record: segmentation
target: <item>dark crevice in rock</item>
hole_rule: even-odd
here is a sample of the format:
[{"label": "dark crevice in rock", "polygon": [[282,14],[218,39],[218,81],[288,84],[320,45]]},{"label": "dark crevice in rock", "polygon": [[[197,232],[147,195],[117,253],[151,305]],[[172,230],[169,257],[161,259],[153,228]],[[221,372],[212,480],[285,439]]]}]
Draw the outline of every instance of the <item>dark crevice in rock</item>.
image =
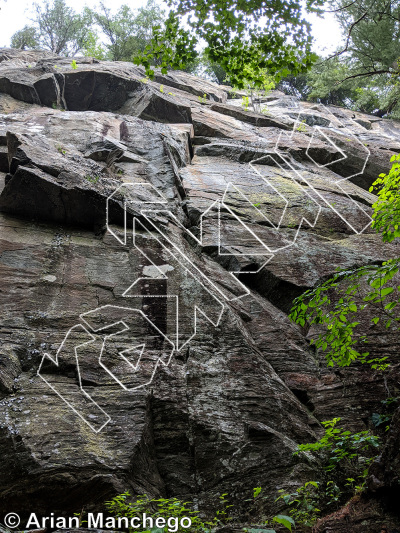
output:
[{"label": "dark crevice in rock", "polygon": [[275,306],[287,314],[289,313],[293,305],[293,300],[310,288],[306,286],[299,286],[277,277],[265,267],[261,272],[252,274],[238,274],[237,278],[250,289],[258,293],[269,301]]},{"label": "dark crevice in rock", "polygon": [[185,165],[180,156],[179,152],[162,138],[162,142],[166,153],[169,159],[173,172],[175,180],[175,185],[178,192],[180,196],[180,201],[184,200],[186,195],[185,190],[183,186],[179,172],[179,168]]},{"label": "dark crevice in rock", "polygon": [[315,409],[315,407],[309,395],[308,391],[304,390],[291,388],[291,391],[297,398],[312,414]]},{"label": "dark crevice in rock", "polygon": [[251,111],[247,111],[243,110],[238,107],[229,105],[216,104],[212,104],[210,109],[221,114],[229,116],[241,121],[246,122],[255,126],[260,127],[274,127],[285,130],[291,130],[290,126],[276,119],[257,113]]}]

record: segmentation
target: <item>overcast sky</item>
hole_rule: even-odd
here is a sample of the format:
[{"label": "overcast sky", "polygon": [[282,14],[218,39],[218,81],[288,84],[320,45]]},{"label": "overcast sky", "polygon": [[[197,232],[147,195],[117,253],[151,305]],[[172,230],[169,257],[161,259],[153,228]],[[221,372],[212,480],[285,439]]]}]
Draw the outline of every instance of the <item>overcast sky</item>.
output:
[{"label": "overcast sky", "polygon": [[[25,25],[30,23],[29,19],[32,2],[28,0],[8,0],[4,2],[0,0],[0,46],[9,46],[11,36]],[[317,53],[324,55],[333,51],[337,46],[341,39],[341,35],[339,27],[332,14],[329,14],[324,21],[315,16],[308,17],[313,26],[313,33],[315,37],[315,41],[314,48]],[[114,0],[112,5],[115,10],[122,4],[128,4],[132,9],[137,8],[146,4],[146,0]],[[81,0],[67,0],[67,4],[74,8],[77,12],[81,11],[83,5]],[[86,5],[93,8],[98,4],[98,0],[86,0]]]}]

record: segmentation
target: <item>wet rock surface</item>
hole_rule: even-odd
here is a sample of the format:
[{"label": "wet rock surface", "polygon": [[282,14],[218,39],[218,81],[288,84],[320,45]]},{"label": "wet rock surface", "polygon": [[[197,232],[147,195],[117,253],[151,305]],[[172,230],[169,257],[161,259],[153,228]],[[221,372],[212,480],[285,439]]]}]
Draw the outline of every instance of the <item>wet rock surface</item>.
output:
[{"label": "wet rock surface", "polygon": [[[44,53],[0,49],[0,261],[1,284],[0,383],[0,509],[44,513],[99,508],[104,500],[123,490],[195,500],[206,507],[223,491],[239,502],[256,486],[262,486],[273,500],[278,488],[290,489],[312,478],[320,466],[292,455],[298,444],[315,440],[322,434],[321,421],[340,416],[346,428],[359,431],[370,426],[370,417],[390,391],[394,397],[398,383],[357,366],[344,370],[328,370],[309,344],[309,337],[286,317],[294,297],[342,267],[350,268],[399,256],[397,244],[384,245],[370,227],[373,197],[367,190],[379,173],[390,169],[389,157],[400,150],[400,123],[343,110],[296,102],[275,90],[261,104],[262,113],[244,110],[228,89],[177,71],[147,81],[142,70],[127,63],[108,63],[80,57],[74,70],[70,60]],[[373,343],[371,349],[395,357],[398,353],[397,340],[388,336]],[[395,483],[382,464],[377,491]],[[398,446],[395,436],[384,453],[398,464]]]}]

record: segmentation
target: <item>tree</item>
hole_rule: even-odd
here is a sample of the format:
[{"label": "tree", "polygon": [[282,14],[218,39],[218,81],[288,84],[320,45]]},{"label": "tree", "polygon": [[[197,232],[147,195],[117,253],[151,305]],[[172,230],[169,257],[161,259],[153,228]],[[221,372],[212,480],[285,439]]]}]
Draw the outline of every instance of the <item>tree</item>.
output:
[{"label": "tree", "polygon": [[[388,368],[387,357],[372,355],[363,349],[368,342],[367,324],[370,323],[370,335],[387,332],[391,333],[398,332],[400,319],[400,287],[398,281],[398,275],[400,268],[400,257],[383,262],[383,265],[369,265],[350,270],[339,271],[330,279],[296,299],[290,317],[303,328],[315,325],[316,330],[312,337],[312,343],[324,353],[329,366],[347,366],[356,361],[369,364],[373,368],[382,370]],[[391,242],[400,236],[400,154],[391,158],[393,165],[388,175],[381,174],[369,191],[378,191],[378,200],[373,206],[373,227],[381,233],[384,242]]]},{"label": "tree", "polygon": [[130,61],[137,53],[142,52],[152,39],[152,27],[164,21],[164,13],[154,0],[148,0],[146,6],[139,9],[136,13],[130,9],[128,5],[122,5],[117,12],[113,15],[103,2],[100,3],[100,11],[87,10],[90,14],[92,18],[106,36],[109,42],[106,46],[108,58],[115,61]]},{"label": "tree", "polygon": [[[273,79],[265,69],[263,76],[262,85],[257,84],[253,81],[251,81],[253,77],[250,67],[245,70],[246,80],[243,87],[246,97],[243,97],[242,104],[245,107],[246,111],[250,103],[254,112],[260,113],[265,112],[266,107],[262,108],[262,98],[266,96],[270,90],[275,89],[275,83]],[[238,87],[234,87],[235,91],[239,89]]]},{"label": "tree", "polygon": [[357,111],[372,113],[378,116],[389,116],[393,118],[400,118],[400,86],[398,81],[400,72],[399,64],[400,52],[400,0],[328,0],[331,8],[335,12],[343,31],[344,41],[329,58],[319,57],[307,74],[291,75],[281,80],[279,88],[290,94],[313,101],[347,107]]},{"label": "tree", "polygon": [[[262,84],[262,73],[266,70],[277,78],[293,73],[304,71],[310,67],[315,57],[311,52],[311,26],[303,17],[301,3],[296,0],[212,0],[167,0],[172,9],[166,21],[163,29],[155,27],[151,44],[136,59],[136,63],[144,65],[149,76],[154,75],[151,66],[155,59],[161,61],[162,71],[166,72],[168,64],[179,69],[197,56],[196,46],[202,38],[206,44],[205,52],[210,61],[217,63],[227,72],[230,82],[239,87],[243,87],[245,77],[244,70],[249,67],[255,83]],[[323,4],[325,0],[306,0],[307,11],[315,11]],[[183,17],[187,17],[189,29],[182,28],[181,24]]]},{"label": "tree", "polygon": [[310,93],[312,89],[309,83],[308,74],[306,73],[301,73],[297,75],[289,75],[281,79],[277,85],[277,89],[289,95],[303,100],[307,100]]},{"label": "tree", "polygon": [[329,61],[320,60],[315,63],[307,75],[307,81],[310,88],[307,98],[312,101],[317,101],[326,105],[333,105],[346,107],[360,112],[371,113],[379,106],[379,98],[382,93],[370,78],[358,79],[349,77],[352,68],[351,61],[345,58],[335,56]]},{"label": "tree", "polygon": [[[400,92],[398,78],[400,71],[400,0],[355,0],[351,2],[347,0],[331,0],[331,5],[344,32],[344,42],[331,57],[322,61],[321,69],[324,73],[329,73],[325,80],[320,79],[316,93],[321,92],[326,81],[325,88],[335,92],[352,91],[354,96],[354,102],[359,102],[359,109],[370,109],[374,100],[377,107],[374,112],[380,116],[387,114],[394,116],[400,116]],[[336,76],[333,84],[331,75],[332,71],[339,68],[343,69],[340,76]],[[358,91],[358,95],[353,93],[357,88],[362,90]]]},{"label": "tree", "polygon": [[352,76],[357,77],[375,76],[379,74],[391,74],[398,71],[397,61],[400,56],[400,0],[356,0],[350,3],[346,0],[332,0],[332,4],[336,11],[336,16],[345,34],[345,44],[333,56],[348,54],[352,59]]},{"label": "tree", "polygon": [[342,58],[338,57],[334,57],[330,61],[326,61],[321,56],[307,73],[303,73],[296,76],[288,76],[280,81],[278,88],[284,92],[303,100],[317,101],[326,105],[336,105],[351,108],[357,107],[355,103],[358,95],[356,89],[360,82],[356,80],[349,80],[342,82],[349,72],[349,68],[346,61]]},{"label": "tree", "polygon": [[99,60],[107,60],[107,52],[100,41],[97,33],[92,30],[89,30],[88,34],[83,47],[81,51],[85,57],[86,56],[95,58]]},{"label": "tree", "polygon": [[333,105],[345,107],[361,112],[379,115],[390,114],[394,118],[398,116],[400,109],[395,105],[398,99],[394,98],[400,88],[383,74],[375,77],[363,77],[352,78],[351,74],[353,66],[352,62],[348,57],[334,56],[328,61],[320,57],[311,68],[309,72],[295,76],[288,76],[280,81],[278,88],[284,92],[302,99],[321,103],[327,105]]},{"label": "tree", "polygon": [[91,22],[87,12],[81,15],[76,14],[74,10],[66,5],[65,0],[53,0],[52,4],[47,0],[41,5],[35,3],[34,7],[36,14],[34,21],[38,29],[40,39],[40,45],[44,48],[61,55],[73,56],[85,46],[89,34]]},{"label": "tree", "polygon": [[11,38],[11,47],[23,50],[27,48],[30,49],[34,49],[39,47],[39,36],[36,28],[26,25],[22,29],[14,33]]},{"label": "tree", "polygon": [[143,52],[146,46],[150,44],[153,34],[152,27],[164,22],[165,18],[165,11],[161,9],[155,0],[148,0],[146,6],[138,9],[138,11],[133,23],[133,35],[135,36],[136,44],[135,54],[138,51]]},{"label": "tree", "polygon": [[227,74],[224,68],[218,63],[214,61],[210,60],[206,53],[202,52],[198,59],[200,64],[203,68],[203,73],[207,75],[213,82],[220,84],[226,83]]}]

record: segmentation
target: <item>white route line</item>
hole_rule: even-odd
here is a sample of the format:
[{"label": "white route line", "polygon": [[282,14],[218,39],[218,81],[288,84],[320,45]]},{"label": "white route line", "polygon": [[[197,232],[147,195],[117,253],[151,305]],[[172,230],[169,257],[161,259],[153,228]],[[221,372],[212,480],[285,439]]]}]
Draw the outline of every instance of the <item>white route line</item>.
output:
[{"label": "white route line", "polygon": [[[119,325],[122,325],[124,329],[112,334],[106,335],[103,340],[101,351],[99,357],[99,364],[124,390],[129,391],[135,390],[143,387],[151,383],[154,377],[156,370],[161,362],[166,367],[170,362],[175,349],[174,343],[163,333],[159,329],[147,316],[142,310],[126,307],[110,305],[109,304],[84,313],[80,315],[81,320],[91,329],[96,333],[99,333],[103,331]],[[145,318],[163,339],[169,343],[172,348],[166,363],[162,359],[163,355],[159,357],[154,367],[152,375],[149,381],[143,384],[130,388],[126,387],[119,379],[102,361],[105,345],[108,340],[125,332],[130,330],[130,327],[122,320],[117,320],[99,328],[93,328],[85,317],[98,311],[107,310],[105,309],[120,310],[130,312],[135,311]],[[127,351],[130,351],[138,347],[136,346],[118,353],[123,359],[127,361],[136,373],[138,368],[141,356],[138,361],[135,368],[122,354]],[[144,347],[147,343],[139,345]],[[144,349],[143,347],[141,355],[143,354]]]},{"label": "white route line", "polygon": [[[221,309],[216,321],[215,321],[202,310],[200,306],[194,305],[194,313],[195,333],[181,346],[179,342],[179,295],[173,295],[176,299],[177,321],[177,339],[176,348],[178,352],[196,335],[197,327],[197,312],[201,313],[210,323],[216,327],[218,326],[222,317],[225,307],[224,303],[220,298],[222,298],[229,301],[225,294],[210,279],[180,250],[178,246],[174,243],[156,226],[148,215],[154,213],[153,211],[142,211],[143,216],[145,216],[148,223],[152,226],[155,231],[151,236],[178,264],[182,269],[185,272],[201,285],[202,287],[220,307]],[[142,224],[136,219],[134,219],[133,234],[133,241],[134,245],[140,252],[144,254],[143,250],[136,244],[136,226]],[[217,298],[207,287],[204,282],[208,282],[219,295]],[[162,236],[170,246],[166,246],[156,235]],[[125,295],[137,282],[136,280],[123,295]],[[142,230],[150,234],[150,231],[142,225]],[[156,213],[165,213],[165,211],[161,210]],[[163,294],[158,297],[165,297]],[[169,216],[170,211],[166,211]],[[171,249],[171,246],[174,250],[174,253]],[[155,267],[156,265],[150,260]]]},{"label": "white route line", "polygon": [[[96,339],[83,325],[77,324],[70,328],[59,348],[54,359],[47,353],[44,354],[38,369],[37,374],[69,407],[73,411],[95,432],[98,433],[110,422],[111,418],[90,396],[83,388],[79,364],[79,358],[77,352],[78,349],[84,346],[94,343]],[[83,330],[91,339],[91,340],[74,347],[76,365],[78,376],[79,387],[84,397],[92,403],[104,416],[105,420],[102,425],[98,428],[90,423],[63,395],[59,393],[57,389],[47,380],[41,372],[43,364],[46,360],[46,359],[50,361],[59,368],[59,357],[70,334],[78,329]]]},{"label": "white route line", "polygon": [[[150,384],[160,363],[165,366],[169,364],[175,351],[181,351],[196,334],[198,313],[202,314],[210,323],[217,327],[225,309],[224,302],[238,299],[250,294],[250,290],[235,276],[240,273],[255,273],[260,271],[277,253],[294,245],[304,222],[314,228],[319,218],[322,207],[302,184],[303,181],[323,203],[327,205],[357,234],[361,233],[371,224],[372,220],[368,213],[341,187],[340,183],[364,172],[370,152],[335,116],[333,121],[342,124],[344,133],[360,144],[367,154],[361,171],[346,177],[341,177],[334,183],[357,208],[362,210],[370,221],[361,231],[356,230],[352,225],[312,184],[302,172],[297,169],[293,158],[278,148],[283,135],[293,138],[296,126],[300,123],[300,111],[291,133],[281,132],[274,148],[275,158],[268,153],[249,162],[250,168],[270,187],[278,194],[285,203],[279,222],[275,224],[260,211],[239,188],[237,183],[229,182],[221,199],[215,201],[200,215],[200,239],[192,234],[169,210],[163,208],[169,201],[149,182],[129,182],[123,184],[106,199],[107,229],[120,244],[127,246],[127,224],[128,200],[123,189],[127,189],[135,194],[135,188],[154,196],[151,200],[133,200],[141,206],[151,205],[152,209],[139,208],[140,213],[152,228],[152,233],[134,216],[133,221],[133,245],[159,273],[155,276],[141,276],[126,289],[122,296],[128,298],[138,296],[129,294],[140,280],[167,280],[168,276],[146,254],[136,242],[136,230],[139,225],[164,249],[183,270],[199,283],[221,308],[216,320],[207,315],[198,305],[194,305],[194,333],[181,346],[179,334],[179,295],[140,295],[146,298],[175,298],[176,316],[176,329],[173,342],[163,333],[157,327],[144,312],[138,309],[119,306],[106,305],[80,315],[80,318],[95,334],[119,325],[124,328],[118,332],[104,336],[99,356],[99,364],[125,391],[132,391]],[[151,376],[146,383],[129,388],[112,372],[102,360],[107,341],[131,329],[122,319],[95,329],[90,324],[85,317],[105,309],[109,309],[140,313],[172,348],[167,360],[163,360],[164,354],[157,359]],[[96,339],[83,325],[78,324],[69,329],[54,358],[45,352],[36,374],[97,434],[107,425],[111,418],[89,395],[83,388],[79,364],[78,349],[94,343]],[[229,297],[198,267],[189,258],[154,222],[151,215],[164,214],[199,244],[203,244],[203,224],[205,216],[214,208],[218,209],[217,223],[218,254],[222,256],[240,256],[244,257],[265,256],[266,261],[255,271],[228,272],[243,292],[240,296]],[[282,170],[287,171],[282,162],[289,168],[291,178],[316,205],[317,212],[313,222],[302,216],[295,234],[291,242],[284,246],[273,248],[256,235],[241,218],[236,215],[227,203],[227,197],[230,189],[237,193],[255,209],[272,227],[278,234],[290,201],[254,166],[268,157]],[[43,363],[48,360],[58,367],[64,346],[70,335],[77,330],[85,333],[92,339],[74,347],[75,359],[78,374],[79,388],[83,395],[101,414],[103,419],[101,426],[97,427],[83,416],[42,374]],[[222,251],[221,242],[221,207],[227,210],[265,250],[266,253],[255,252],[250,256],[240,253],[230,253]],[[347,159],[348,155],[318,126],[315,126],[305,154],[320,169]],[[323,137],[343,156],[326,164],[317,163],[309,153],[318,134]],[[117,194],[122,194],[124,201],[124,231],[122,240],[114,231],[110,225],[110,203]],[[119,356],[132,368],[133,372],[137,372],[145,349],[146,342],[118,352]],[[141,348],[139,356],[135,365],[124,355]],[[324,106],[328,116],[333,116],[328,109]],[[297,175],[299,182],[292,174]],[[296,102],[295,108],[300,109]]]}]

